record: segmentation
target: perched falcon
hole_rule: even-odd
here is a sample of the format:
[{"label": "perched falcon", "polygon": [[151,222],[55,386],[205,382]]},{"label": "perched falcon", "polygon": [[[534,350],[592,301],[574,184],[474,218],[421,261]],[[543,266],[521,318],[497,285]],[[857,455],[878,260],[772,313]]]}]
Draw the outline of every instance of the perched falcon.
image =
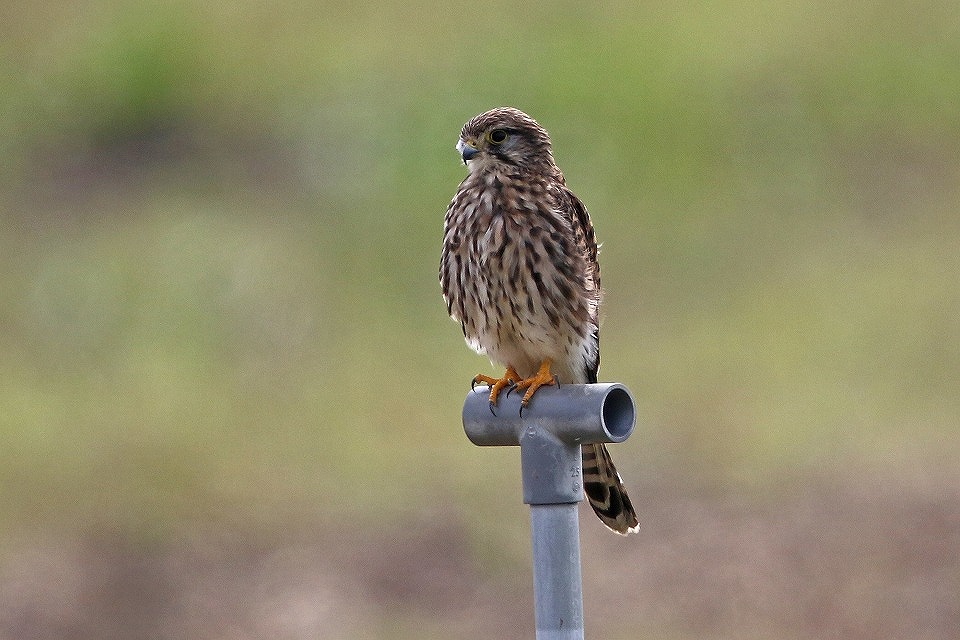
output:
[{"label": "perched falcon", "polygon": [[[549,135],[534,119],[517,109],[501,107],[476,116],[463,126],[457,148],[469,172],[446,211],[440,278],[449,315],[461,325],[467,344],[507,370],[500,379],[478,374],[473,382],[490,385],[489,403],[492,411],[502,390],[524,390],[521,407],[527,406],[539,387],[558,383],[596,383],[600,359],[598,313],[601,297],[598,246],[588,212],[579,199],[566,187],[563,175],[554,162]],[[640,526],[625,489],[604,444],[583,445],[583,475],[585,495],[602,522],[617,534],[636,532]]]}]

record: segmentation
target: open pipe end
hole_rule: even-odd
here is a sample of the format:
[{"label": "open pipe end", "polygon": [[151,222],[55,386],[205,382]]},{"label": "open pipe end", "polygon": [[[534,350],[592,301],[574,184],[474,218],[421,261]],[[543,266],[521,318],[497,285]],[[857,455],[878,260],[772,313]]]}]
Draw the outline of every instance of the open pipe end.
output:
[{"label": "open pipe end", "polygon": [[612,442],[617,443],[622,442],[628,438],[634,429],[636,421],[635,405],[629,392],[623,386],[612,386],[604,398],[601,411],[603,427]]}]

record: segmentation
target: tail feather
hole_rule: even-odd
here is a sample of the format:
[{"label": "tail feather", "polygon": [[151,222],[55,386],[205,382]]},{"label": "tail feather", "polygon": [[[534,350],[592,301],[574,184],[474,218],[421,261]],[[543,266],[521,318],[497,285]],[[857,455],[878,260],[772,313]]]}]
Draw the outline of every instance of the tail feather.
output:
[{"label": "tail feather", "polygon": [[624,535],[638,531],[640,526],[638,519],[621,479],[604,444],[589,444],[582,446],[584,491],[591,506],[604,525],[616,533]]}]

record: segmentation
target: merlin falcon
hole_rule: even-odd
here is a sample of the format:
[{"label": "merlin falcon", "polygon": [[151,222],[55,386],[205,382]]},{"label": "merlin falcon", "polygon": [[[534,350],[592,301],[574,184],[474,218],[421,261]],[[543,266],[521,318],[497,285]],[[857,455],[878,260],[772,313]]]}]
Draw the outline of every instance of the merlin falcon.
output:
[{"label": "merlin falcon", "polygon": [[[447,209],[440,269],[442,290],[449,315],[460,324],[468,345],[506,369],[501,378],[477,374],[472,383],[489,385],[489,405],[494,412],[500,393],[522,392],[521,410],[529,405],[540,386],[565,383],[584,384],[597,382],[600,359],[598,314],[601,298],[598,246],[589,214],[580,200],[567,187],[562,173],[554,161],[549,135],[533,118],[515,108],[501,107],[478,115],[464,124],[456,147],[469,171]],[[638,518],[604,443],[582,445],[584,492],[598,517],[610,530],[623,535],[639,530]]]}]

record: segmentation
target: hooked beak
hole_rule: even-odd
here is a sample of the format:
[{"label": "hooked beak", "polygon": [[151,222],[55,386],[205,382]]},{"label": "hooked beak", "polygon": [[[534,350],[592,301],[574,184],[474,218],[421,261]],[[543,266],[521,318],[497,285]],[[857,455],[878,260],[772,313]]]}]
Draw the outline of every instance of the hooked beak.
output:
[{"label": "hooked beak", "polygon": [[478,149],[462,140],[459,140],[456,147],[461,156],[464,163],[465,164],[479,153]]}]

